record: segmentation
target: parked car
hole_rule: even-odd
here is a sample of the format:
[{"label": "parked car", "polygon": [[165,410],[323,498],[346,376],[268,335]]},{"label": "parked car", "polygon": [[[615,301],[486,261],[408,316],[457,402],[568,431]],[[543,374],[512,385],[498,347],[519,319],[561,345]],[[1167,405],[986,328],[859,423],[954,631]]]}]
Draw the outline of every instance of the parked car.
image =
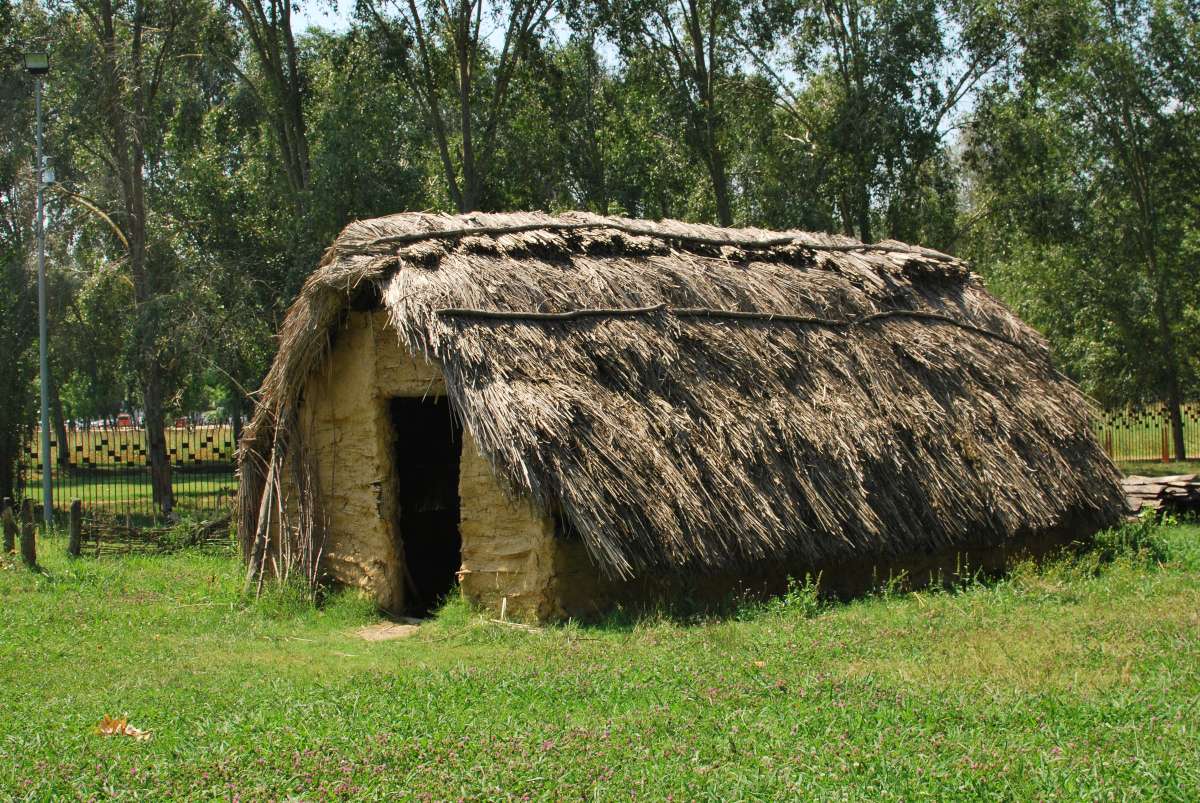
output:
[{"label": "parked car", "polygon": [[133,427],[133,420],[130,414],[126,413],[121,413],[117,415],[116,424],[117,428],[129,428]]}]

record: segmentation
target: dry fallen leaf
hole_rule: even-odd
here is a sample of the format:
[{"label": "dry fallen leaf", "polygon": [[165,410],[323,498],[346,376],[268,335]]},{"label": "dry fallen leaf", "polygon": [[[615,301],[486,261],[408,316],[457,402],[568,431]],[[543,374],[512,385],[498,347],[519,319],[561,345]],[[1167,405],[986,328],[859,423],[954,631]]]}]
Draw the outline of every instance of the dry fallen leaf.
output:
[{"label": "dry fallen leaf", "polygon": [[127,717],[116,718],[105,715],[96,728],[97,734],[108,736],[121,735],[130,737],[137,741],[142,741],[151,739],[151,733],[137,728],[129,724]]},{"label": "dry fallen leaf", "polygon": [[762,668],[765,667],[765,662],[761,660],[758,660],[754,661],[754,666],[758,668]]}]

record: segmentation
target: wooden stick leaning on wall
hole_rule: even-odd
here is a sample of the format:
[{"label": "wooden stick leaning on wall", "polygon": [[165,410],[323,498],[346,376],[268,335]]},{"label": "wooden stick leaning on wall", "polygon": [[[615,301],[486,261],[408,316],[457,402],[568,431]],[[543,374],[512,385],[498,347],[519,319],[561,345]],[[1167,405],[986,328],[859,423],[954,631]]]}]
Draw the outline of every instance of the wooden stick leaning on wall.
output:
[{"label": "wooden stick leaning on wall", "polygon": [[258,525],[253,544],[244,585],[243,593],[248,593],[252,587],[256,587],[256,594],[261,593],[262,581],[270,534],[271,500],[275,485],[276,459],[272,450],[262,498],[259,508]]}]

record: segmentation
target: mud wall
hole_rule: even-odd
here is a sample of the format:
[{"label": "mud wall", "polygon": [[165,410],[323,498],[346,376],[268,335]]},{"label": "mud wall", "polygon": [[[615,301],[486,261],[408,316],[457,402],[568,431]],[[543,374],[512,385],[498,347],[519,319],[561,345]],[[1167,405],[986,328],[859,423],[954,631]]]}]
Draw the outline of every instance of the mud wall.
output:
[{"label": "mud wall", "polygon": [[[301,403],[301,427],[316,470],[321,509],[328,523],[322,570],[339,584],[360,588],[371,595],[382,609],[400,614],[404,609],[404,571],[393,458],[394,431],[388,406],[392,397],[444,396],[444,381],[437,366],[412,357],[398,342],[383,312],[352,312],[334,335],[329,358],[308,381]],[[550,589],[558,562],[553,522],[524,500],[510,498],[477,448],[469,432],[464,432],[460,471],[460,528],[463,563],[459,573],[461,592],[473,603],[499,612],[502,602],[513,619],[546,619],[563,613]]]},{"label": "mud wall", "polygon": [[352,312],[333,336],[329,357],[310,379],[303,394],[300,419],[304,439],[315,466],[320,509],[328,525],[322,569],[340,584],[358,587],[371,594],[382,609],[397,613],[403,610],[403,554],[398,542],[393,454],[394,435],[389,412],[389,399],[399,396],[444,395],[444,385],[439,368],[410,356],[400,345],[383,312]]},{"label": "mud wall", "polygon": [[474,604],[498,613],[503,607],[511,618],[528,620],[553,618],[561,612],[553,590],[558,548],[551,519],[524,499],[510,497],[502,487],[469,433],[464,433],[463,452],[460,465],[460,532],[463,544],[463,565],[459,575],[462,592]]}]

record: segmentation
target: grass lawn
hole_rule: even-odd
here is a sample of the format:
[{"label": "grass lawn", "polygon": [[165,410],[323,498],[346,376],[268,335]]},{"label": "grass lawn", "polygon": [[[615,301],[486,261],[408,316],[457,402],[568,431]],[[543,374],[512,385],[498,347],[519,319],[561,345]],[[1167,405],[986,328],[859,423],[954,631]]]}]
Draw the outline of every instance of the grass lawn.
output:
[{"label": "grass lawn", "polygon": [[[232,555],[186,552],[163,557],[68,561],[55,538],[41,544],[45,573],[35,574],[5,560],[0,581],[0,797],[43,800],[118,796],[128,799],[392,799],[407,798],[768,799],[801,798],[1197,799],[1200,785],[1200,525],[1165,527],[1158,560],[1124,557],[1101,565],[1095,553],[1038,571],[1024,566],[1002,582],[947,592],[874,597],[819,607],[809,594],[695,621],[618,617],[596,626],[562,625],[531,632],[486,621],[456,601],[405,641],[367,643],[351,631],[376,619],[369,605],[353,594],[337,594],[318,610],[279,590],[255,602],[239,595],[242,568]],[[103,715],[119,715],[154,734],[148,742],[95,734]]]},{"label": "grass lawn", "polygon": [[1160,461],[1117,461],[1118,468],[1126,475],[1161,476],[1183,474],[1200,474],[1200,460],[1192,460],[1190,461],[1177,461],[1164,463]]},{"label": "grass lawn", "polygon": [[[100,471],[86,475],[78,474],[55,477],[53,485],[56,510],[67,510],[73,499],[80,498],[87,512],[122,514],[128,510],[140,512],[153,509],[153,490],[148,474],[107,474]],[[237,489],[237,478],[232,472],[177,472],[173,472],[172,487],[176,509],[184,512],[226,510],[230,508]],[[41,501],[41,474],[33,473],[26,483],[25,496],[37,502]]]}]

